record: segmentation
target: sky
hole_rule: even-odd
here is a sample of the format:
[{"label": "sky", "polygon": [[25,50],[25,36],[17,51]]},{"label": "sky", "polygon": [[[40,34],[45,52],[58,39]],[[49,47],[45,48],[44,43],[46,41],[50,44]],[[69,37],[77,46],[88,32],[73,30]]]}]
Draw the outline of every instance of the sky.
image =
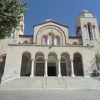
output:
[{"label": "sky", "polygon": [[57,22],[61,24],[63,24],[69,27],[69,35],[75,35],[76,33],[75,34],[75,29],[76,17],[79,12],[83,10],[88,10],[93,13],[93,15],[97,18],[98,22],[98,25],[100,25],[100,0],[23,0],[27,2],[26,8],[28,8],[28,9],[24,14],[25,30],[24,34],[29,35],[33,34],[33,27],[35,24],[39,24],[43,22],[47,19],[51,19],[56,21]]}]

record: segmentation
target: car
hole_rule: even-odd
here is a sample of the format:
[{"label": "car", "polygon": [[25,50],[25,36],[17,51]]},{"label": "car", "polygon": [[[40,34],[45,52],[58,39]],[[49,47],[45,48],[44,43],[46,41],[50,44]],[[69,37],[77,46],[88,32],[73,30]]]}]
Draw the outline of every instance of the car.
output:
[{"label": "car", "polygon": [[92,77],[100,76],[100,71],[99,71],[95,69],[96,70],[92,70],[91,74],[91,78]]}]

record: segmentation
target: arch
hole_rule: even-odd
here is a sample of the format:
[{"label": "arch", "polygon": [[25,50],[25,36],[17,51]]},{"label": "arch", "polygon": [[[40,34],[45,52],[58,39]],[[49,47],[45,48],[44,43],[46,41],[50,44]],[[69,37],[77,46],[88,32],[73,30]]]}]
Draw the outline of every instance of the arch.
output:
[{"label": "arch", "polygon": [[46,45],[47,45],[47,36],[45,35],[42,37],[41,44]]},{"label": "arch", "polygon": [[57,74],[57,54],[53,52],[52,52],[48,54],[48,76],[56,76]]},{"label": "arch", "polygon": [[46,45],[53,45],[51,44],[56,45],[60,45],[61,41],[60,40],[60,36],[58,35],[54,35],[54,33],[50,32],[46,35],[42,36],[41,43],[41,44]]},{"label": "arch", "polygon": [[44,59],[44,53],[43,53],[39,51],[40,52],[38,52],[35,54],[35,58],[39,57],[37,56],[42,56]]},{"label": "arch", "polygon": [[50,45],[54,44],[54,34],[50,32],[48,35],[48,45]]},{"label": "arch", "polygon": [[84,25],[83,29],[84,27],[84,31],[85,39],[89,39],[88,27],[87,25]]},{"label": "arch", "polygon": [[61,54],[61,75],[64,76],[71,76],[71,68],[70,57],[68,53],[64,52]]},{"label": "arch", "polygon": [[57,54],[53,52],[52,52],[48,54],[48,62],[55,62],[57,59]]},{"label": "arch", "polygon": [[61,41],[60,43],[60,37],[61,36],[57,35],[54,37],[54,45],[60,45]]},{"label": "arch", "polygon": [[74,52],[74,74],[77,76],[84,76],[83,64],[82,55],[80,53],[76,52],[75,54]]},{"label": "arch", "polygon": [[27,51],[25,51],[22,55],[21,67],[21,71],[20,76],[30,76],[31,72],[31,62],[32,64],[31,59],[31,53]]},{"label": "arch", "polygon": [[37,37],[40,31],[43,30],[45,29],[43,28],[49,29],[53,29],[59,32],[61,36],[61,41],[62,39],[61,44],[63,44],[63,41],[64,39],[66,44],[66,36],[64,31],[59,27],[55,25],[47,25],[42,27],[41,27],[36,34],[36,37],[33,39],[35,39],[35,43],[37,43]]},{"label": "arch", "polygon": [[4,54],[0,56],[0,80],[2,76],[3,76],[5,67],[6,55],[7,54]]},{"label": "arch", "polygon": [[35,76],[44,76],[44,54],[41,52],[37,52],[35,56]]},{"label": "arch", "polygon": [[96,39],[96,26],[94,24],[92,27],[93,37],[93,39]]},{"label": "arch", "polygon": [[89,36],[90,40],[94,39],[93,38],[92,27],[91,23],[88,22],[87,24]]}]

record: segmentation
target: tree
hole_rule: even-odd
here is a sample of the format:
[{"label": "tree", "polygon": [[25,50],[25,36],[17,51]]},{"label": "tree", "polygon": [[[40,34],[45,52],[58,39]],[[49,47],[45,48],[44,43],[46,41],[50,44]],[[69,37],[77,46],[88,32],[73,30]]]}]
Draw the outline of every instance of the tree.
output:
[{"label": "tree", "polygon": [[26,6],[26,2],[25,2],[22,0],[0,0],[0,39],[2,39],[6,37],[6,36],[10,36],[13,31],[17,28],[21,20],[21,15],[25,10],[26,12],[25,4]]}]

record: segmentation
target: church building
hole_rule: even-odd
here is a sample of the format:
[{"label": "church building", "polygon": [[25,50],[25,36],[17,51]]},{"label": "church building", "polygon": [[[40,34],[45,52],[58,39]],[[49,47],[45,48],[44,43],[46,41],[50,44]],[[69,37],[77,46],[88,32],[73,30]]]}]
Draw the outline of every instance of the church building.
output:
[{"label": "church building", "polygon": [[97,20],[93,15],[92,13],[86,10],[83,10],[77,15],[76,20],[76,27],[75,25],[76,31],[76,35],[71,37],[68,33],[69,26],[63,25],[50,19],[46,20],[40,24],[34,25],[34,33],[31,35],[24,35],[24,18],[23,16],[21,23],[20,21],[20,25],[15,32],[10,35],[12,36],[5,39],[0,40],[0,71],[1,83],[4,82],[14,79],[22,77],[72,77],[76,77],[80,76],[84,77],[88,77],[93,69],[97,69],[96,58],[96,54],[100,54],[100,28],[98,25]]}]

